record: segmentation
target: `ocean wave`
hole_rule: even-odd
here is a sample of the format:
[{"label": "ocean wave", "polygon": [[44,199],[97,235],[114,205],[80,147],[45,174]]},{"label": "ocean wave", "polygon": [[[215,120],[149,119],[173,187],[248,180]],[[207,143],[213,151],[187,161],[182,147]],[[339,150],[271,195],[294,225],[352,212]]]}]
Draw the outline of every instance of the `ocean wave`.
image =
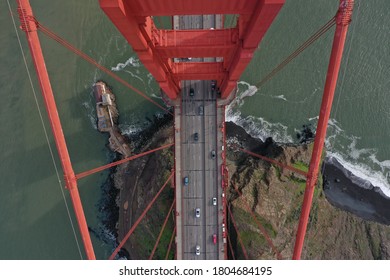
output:
[{"label": "ocean wave", "polygon": [[120,129],[122,135],[131,136],[138,133],[142,131],[143,129],[140,125],[134,124],[119,124],[118,128]]},{"label": "ocean wave", "polygon": [[270,96],[277,99],[281,99],[285,101],[288,101],[284,95],[280,95],[276,96]]},{"label": "ocean wave", "polygon": [[280,123],[273,123],[269,122],[264,118],[251,116],[243,117],[239,109],[244,103],[244,98],[254,95],[257,91],[257,87],[241,80],[238,84],[239,90],[236,99],[231,102],[226,108],[225,116],[225,120],[233,122],[238,125],[244,128],[248,134],[249,134],[264,141],[268,137],[272,136],[273,140],[277,142],[284,143],[288,143],[293,142],[293,138],[288,134],[287,130],[287,126]]},{"label": "ocean wave", "polygon": [[350,174],[346,174],[352,181],[354,183],[364,188],[370,188],[371,185],[379,188],[385,196],[390,197],[390,190],[386,176],[382,172],[373,170],[372,168],[362,163],[352,163],[344,158],[340,153],[336,152],[327,152],[327,156],[328,160],[332,160],[332,158],[336,159]]},{"label": "ocean wave", "polygon": [[254,137],[261,139],[263,142],[267,137],[272,137],[274,141],[281,143],[289,143],[293,142],[292,136],[288,135],[287,126],[280,123],[273,123],[269,122],[263,118],[250,116],[244,117],[241,116],[241,112],[238,110],[234,112],[233,110],[226,110],[225,120],[233,122],[238,125],[244,128],[246,132]]},{"label": "ocean wave", "polygon": [[358,149],[360,137],[348,134],[335,119],[330,119],[328,123],[328,134],[325,143],[327,157],[333,157],[347,170],[352,174],[351,179],[353,182],[363,187],[369,186],[370,184],[381,189],[382,193],[390,198],[390,160],[380,161],[377,158],[377,149],[364,147]]},{"label": "ocean wave", "polygon": [[[325,140],[326,153],[327,157],[333,157],[339,161],[350,174],[351,180],[363,187],[367,187],[371,185],[380,188],[383,194],[390,197],[390,160],[385,160],[381,161],[377,159],[377,149],[366,147],[359,148],[359,140],[362,138],[347,133],[336,119],[330,119],[328,122],[327,136]],[[253,95],[257,92],[257,88],[246,82],[242,81],[238,83],[239,89],[237,97],[226,109],[226,121],[231,121],[245,129],[247,133],[264,141],[266,138],[271,136],[276,142],[283,143],[290,143],[294,142],[295,136],[290,134],[287,125],[280,123],[272,123],[261,117],[247,116],[243,116],[240,110],[244,103],[245,98]],[[308,122],[315,131],[317,124],[318,116],[308,118]],[[283,98],[283,94],[274,97]],[[296,128],[294,132],[298,132]],[[318,90],[316,89],[313,94]]]},{"label": "ocean wave", "polygon": [[96,109],[92,104],[95,104],[90,100],[86,101],[83,101],[81,105],[85,108],[87,117],[89,118],[90,122],[92,127],[96,130],[98,129],[97,126]]},{"label": "ocean wave", "polygon": [[137,68],[140,67],[140,63],[139,59],[134,57],[130,57],[125,63],[118,63],[115,67],[111,67],[111,70],[114,71],[120,71],[124,69],[124,68],[128,66],[137,67]]}]

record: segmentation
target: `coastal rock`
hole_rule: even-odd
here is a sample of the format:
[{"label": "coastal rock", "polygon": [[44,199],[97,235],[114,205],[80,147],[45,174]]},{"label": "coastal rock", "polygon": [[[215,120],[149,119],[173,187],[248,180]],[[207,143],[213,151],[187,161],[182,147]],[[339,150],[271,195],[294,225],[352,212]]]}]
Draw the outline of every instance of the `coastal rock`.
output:
[{"label": "coastal rock", "polygon": [[[304,177],[241,152],[237,146],[277,160],[285,164],[307,171],[310,158],[311,143],[305,143],[298,145],[279,145],[270,138],[263,142],[247,134],[243,128],[231,123],[227,123],[227,162],[230,178],[230,187],[226,195],[236,222],[240,237],[248,253],[250,259],[276,259],[275,255],[257,222],[261,224],[277,251],[286,259],[291,259],[305,186]],[[322,176],[319,176],[318,185],[315,189],[312,208],[304,248],[302,254],[302,259],[390,259],[390,230],[388,226],[364,220],[350,213],[333,206],[327,200],[322,187]],[[118,167],[115,175],[117,188],[121,189],[118,201],[119,209],[118,240],[122,240],[125,235],[165,181],[173,167],[173,149],[167,149],[160,153],[156,153]],[[130,259],[147,259],[157,238],[159,231],[174,197],[174,190],[168,186],[124,246]],[[146,131],[140,142],[137,153],[172,142],[172,120],[167,120]],[[173,223],[170,219],[155,255],[155,259],[164,259],[173,228]],[[235,257],[244,260],[244,254],[240,246],[237,234],[232,223],[228,222],[228,229]],[[172,252],[169,258],[173,258]]]},{"label": "coastal rock", "polygon": [[[289,171],[273,166],[266,162],[242,153],[241,155],[230,158],[229,167],[231,176],[229,197],[239,233],[250,259],[276,259],[276,254],[250,213],[253,212],[257,219],[262,225],[277,251],[286,259],[291,259],[294,246],[295,238],[305,186],[305,179]],[[302,259],[388,259],[390,255],[390,227],[363,219],[349,212],[343,211],[329,203],[324,194],[322,187],[322,176],[320,175],[317,187],[315,189],[313,201],[304,248],[302,254]],[[285,164],[307,171],[310,155],[311,144],[289,145],[279,145],[272,143],[267,146],[259,142],[257,147],[252,145],[255,140],[249,138],[249,135],[240,135],[241,143],[245,148],[267,156],[277,155],[273,158]],[[230,232],[235,242],[235,256],[242,259],[245,257],[236,236],[234,228],[230,226]],[[239,189],[242,196],[238,195],[235,188]],[[338,172],[342,172],[342,166],[338,166]],[[230,124],[229,128],[234,129],[234,125]],[[251,144],[246,146],[246,142]]]}]

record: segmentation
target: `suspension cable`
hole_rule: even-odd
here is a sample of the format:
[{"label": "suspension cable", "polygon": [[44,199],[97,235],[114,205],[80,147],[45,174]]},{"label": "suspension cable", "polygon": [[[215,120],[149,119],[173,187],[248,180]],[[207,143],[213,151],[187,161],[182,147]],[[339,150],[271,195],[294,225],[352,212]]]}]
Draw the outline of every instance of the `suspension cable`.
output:
[{"label": "suspension cable", "polygon": [[244,149],[241,148],[237,148],[240,150],[252,156],[259,158],[263,160],[271,163],[281,167],[297,173],[307,177],[307,172],[304,171],[294,167],[286,165],[276,160],[260,155]]},{"label": "suspension cable", "polygon": [[28,67],[25,54],[23,49],[18,31],[16,25],[13,12],[10,4],[8,0],[7,1],[9,10],[12,20],[14,28],[19,45],[22,56],[27,73],[29,81],[33,94],[36,106],[40,119],[48,148],[56,174],[57,179],[62,196],[64,202],[68,217],[72,230],[76,245],[81,259],[83,259],[83,255],[82,255],[75,228],[66,199],[61,179],[60,180],[59,170],[55,161],[54,154],[48,137],[48,133],[44,122],[42,112],[40,108],[37,96]]},{"label": "suspension cable", "polygon": [[233,216],[231,212],[230,205],[228,207],[228,211],[230,215],[232,221],[237,234],[238,239],[242,249],[244,255],[247,260],[249,259],[248,256],[248,255],[243,243],[239,232],[235,221]]},{"label": "suspension cable", "polygon": [[141,153],[136,155],[119,160],[90,170],[75,175],[76,179],[79,179],[104,170],[113,167],[124,163],[138,158],[152,153],[175,145],[172,143],[169,144],[165,145],[158,148]]},{"label": "suspension cable", "polygon": [[112,254],[108,259],[113,260],[117,254],[132,234],[136,228],[150,209],[156,200],[165,188],[166,186],[173,176],[175,172],[173,171],[158,192],[147,206],[135,223],[132,226],[126,235]]},{"label": "suspension cable", "polygon": [[290,62],[300,54],[330,29],[336,24],[336,18],[334,17],[331,19],[316,32],[291,54],[276,67],[258,83],[256,85],[257,89],[261,87],[274,76],[280,71]]},{"label": "suspension cable", "polygon": [[233,260],[237,259],[235,257],[235,256],[231,241],[230,236],[230,234],[227,234],[227,239],[229,246],[232,256]]},{"label": "suspension cable", "polygon": [[248,212],[249,212],[260,230],[266,239],[268,243],[276,255],[277,257],[277,259],[283,259],[282,255],[280,253],[276,248],[272,241],[267,232],[263,226],[258,220],[256,216],[247,201],[242,197],[242,193],[239,190],[235,184],[233,184],[234,187],[236,191],[242,199],[243,200]]},{"label": "suspension cable", "polygon": [[38,29],[42,31],[46,35],[65,47],[77,55],[96,67],[104,72],[125,86],[155,105],[169,114],[174,115],[170,111],[162,106],[142,92],[121,78],[113,72],[102,65],[89,56],[82,52],[66,41],[50,30],[42,24],[36,20],[37,25]]},{"label": "suspension cable", "polygon": [[169,244],[165,258],[166,261],[168,259],[171,248],[175,235],[176,231],[176,227],[175,226],[171,236]]},{"label": "suspension cable", "polygon": [[153,249],[150,255],[149,260],[152,260],[155,252],[159,243],[160,240],[163,232],[165,228],[171,213],[175,204],[176,198],[174,198],[171,206],[166,217],[162,226],[159,234],[156,241]]},{"label": "suspension cable", "polygon": [[[344,92],[343,90],[345,78],[347,71],[349,62],[350,54],[351,49],[354,37],[356,26],[355,24],[353,28],[351,31],[351,37],[345,61],[345,65],[343,75],[342,75],[340,87],[338,96],[336,104],[334,111],[333,118],[336,119],[337,114],[342,93]],[[333,140],[333,144],[331,140],[329,141],[330,145],[330,149],[328,150],[333,150],[334,144],[335,146],[337,134],[335,134],[335,136]],[[360,7],[360,3],[356,12],[354,22],[358,22],[359,13]],[[322,174],[324,171],[325,165],[323,165]]]}]

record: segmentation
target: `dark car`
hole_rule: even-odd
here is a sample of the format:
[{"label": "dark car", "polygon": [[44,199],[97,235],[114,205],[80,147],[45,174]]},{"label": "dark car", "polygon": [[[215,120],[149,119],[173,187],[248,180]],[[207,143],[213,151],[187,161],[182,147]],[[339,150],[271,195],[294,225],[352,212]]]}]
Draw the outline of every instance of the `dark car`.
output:
[{"label": "dark car", "polygon": [[191,88],[190,87],[189,94],[191,97],[194,96],[195,91],[193,90],[195,89]]},{"label": "dark car", "polygon": [[199,136],[198,133],[195,133],[194,136],[194,141],[198,141],[199,140]]},{"label": "dark car", "polygon": [[211,157],[214,159],[216,157],[216,153],[215,150],[212,150],[211,153]]},{"label": "dark car", "polygon": [[212,80],[214,81],[211,81],[211,90],[214,91],[215,91],[216,87],[216,81]]}]

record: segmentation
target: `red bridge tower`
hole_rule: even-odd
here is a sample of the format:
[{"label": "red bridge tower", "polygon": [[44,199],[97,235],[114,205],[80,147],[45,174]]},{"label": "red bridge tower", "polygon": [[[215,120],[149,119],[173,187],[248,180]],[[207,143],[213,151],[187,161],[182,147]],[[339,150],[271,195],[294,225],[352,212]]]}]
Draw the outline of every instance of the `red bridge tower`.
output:
[{"label": "red bridge tower", "polygon": [[[221,97],[225,99],[236,86],[237,81],[251,59],[261,40],[286,0],[199,0],[195,1],[177,0],[166,0],[162,1],[148,0],[100,0],[100,5],[103,10],[127,40],[139,57],[141,61],[158,82],[162,90],[172,99],[176,99],[181,87],[180,80],[217,80],[217,84],[220,85]],[[200,15],[202,14],[234,14],[239,15],[236,27],[232,28],[209,30],[166,30],[158,29],[153,21],[153,16],[192,15]],[[173,58],[182,58],[184,57],[223,57],[217,62],[174,62]]]}]

